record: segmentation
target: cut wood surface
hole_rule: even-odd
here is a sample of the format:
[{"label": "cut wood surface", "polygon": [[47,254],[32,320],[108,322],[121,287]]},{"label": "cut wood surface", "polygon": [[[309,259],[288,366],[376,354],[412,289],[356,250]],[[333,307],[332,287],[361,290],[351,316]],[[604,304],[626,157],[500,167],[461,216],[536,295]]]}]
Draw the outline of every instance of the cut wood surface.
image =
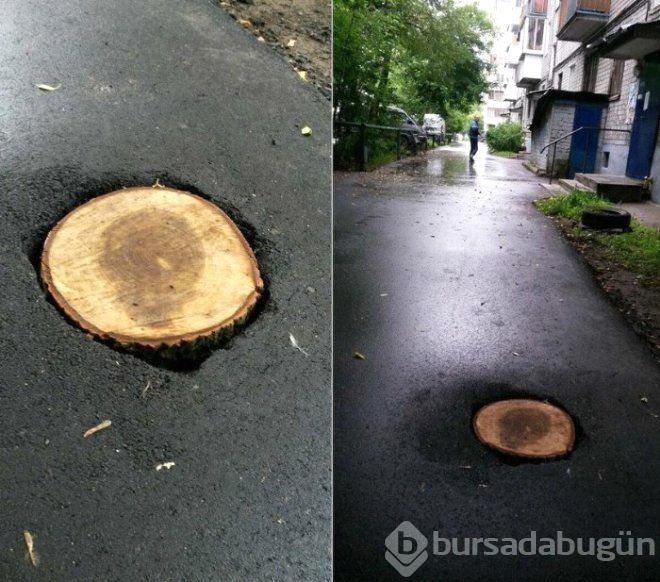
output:
[{"label": "cut wood surface", "polygon": [[174,346],[217,334],[230,335],[235,325],[243,323],[256,304],[263,290],[263,285],[253,252],[237,227],[225,213],[212,203],[190,193],[168,188],[138,187],[119,190],[96,198],[75,209],[55,226],[45,242],[41,263],[43,280],[55,301],[76,324],[101,339],[112,339],[127,347],[132,345],[149,347]]},{"label": "cut wood surface", "polygon": [[502,453],[520,457],[545,459],[563,456],[569,453],[573,448],[575,433],[573,421],[565,411],[546,402],[529,399],[511,399],[492,403],[480,409],[474,417],[473,424],[476,435],[482,443]]}]

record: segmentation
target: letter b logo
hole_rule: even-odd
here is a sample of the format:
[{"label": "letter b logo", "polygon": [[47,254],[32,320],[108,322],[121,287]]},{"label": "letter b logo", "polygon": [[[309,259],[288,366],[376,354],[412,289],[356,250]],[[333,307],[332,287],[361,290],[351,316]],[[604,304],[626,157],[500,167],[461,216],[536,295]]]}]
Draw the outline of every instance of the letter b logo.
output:
[{"label": "letter b logo", "polygon": [[428,552],[425,550],[428,544],[427,538],[410,522],[404,521],[386,538],[385,542],[386,548],[385,556],[388,562],[404,577],[409,577],[425,562],[428,557]]}]

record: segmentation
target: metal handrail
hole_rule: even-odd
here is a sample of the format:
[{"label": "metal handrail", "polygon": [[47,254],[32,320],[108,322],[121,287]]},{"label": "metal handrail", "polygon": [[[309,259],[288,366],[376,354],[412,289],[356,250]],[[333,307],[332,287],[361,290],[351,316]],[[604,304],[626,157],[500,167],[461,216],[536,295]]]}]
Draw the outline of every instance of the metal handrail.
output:
[{"label": "metal handrail", "polygon": [[561,141],[581,131],[586,130],[590,133],[587,134],[587,144],[585,151],[583,162],[583,172],[586,164],[589,142],[592,130],[602,131],[631,133],[631,130],[627,129],[618,129],[583,126],[572,131],[547,144],[541,149],[539,153],[543,153],[547,148],[554,145],[552,162],[550,172],[549,181],[550,185],[552,182],[554,171],[557,144]]},{"label": "metal handrail", "polygon": [[575,134],[585,129],[600,129],[595,127],[581,127],[574,130],[547,144],[541,149],[540,153],[543,153],[548,147],[557,143],[562,140]]},{"label": "metal handrail", "polygon": [[380,129],[385,130],[400,131],[401,129],[400,127],[396,127],[379,125],[364,123],[357,122],[353,122],[335,121],[334,126],[362,127],[373,129]]}]

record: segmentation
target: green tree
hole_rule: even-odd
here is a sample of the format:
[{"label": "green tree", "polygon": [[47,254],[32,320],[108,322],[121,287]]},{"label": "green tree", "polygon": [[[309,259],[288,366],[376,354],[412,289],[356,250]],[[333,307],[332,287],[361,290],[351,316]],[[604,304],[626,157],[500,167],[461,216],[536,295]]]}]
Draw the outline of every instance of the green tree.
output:
[{"label": "green tree", "polygon": [[485,76],[487,71],[486,56],[493,27],[484,13],[473,6],[457,6],[450,0],[334,0],[334,88],[335,112],[338,120],[378,122],[383,119],[385,106],[394,102],[413,114],[436,112],[448,117],[452,111],[469,112],[479,100],[487,85]]}]

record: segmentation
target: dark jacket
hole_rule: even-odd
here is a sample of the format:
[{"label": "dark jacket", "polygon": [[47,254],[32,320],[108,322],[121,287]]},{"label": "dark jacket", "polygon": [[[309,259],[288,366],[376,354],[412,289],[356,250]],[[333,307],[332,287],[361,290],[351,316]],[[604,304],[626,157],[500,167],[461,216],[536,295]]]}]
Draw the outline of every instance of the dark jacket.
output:
[{"label": "dark jacket", "polygon": [[475,120],[470,121],[469,136],[471,138],[478,138],[480,134],[479,126],[477,121]]}]

